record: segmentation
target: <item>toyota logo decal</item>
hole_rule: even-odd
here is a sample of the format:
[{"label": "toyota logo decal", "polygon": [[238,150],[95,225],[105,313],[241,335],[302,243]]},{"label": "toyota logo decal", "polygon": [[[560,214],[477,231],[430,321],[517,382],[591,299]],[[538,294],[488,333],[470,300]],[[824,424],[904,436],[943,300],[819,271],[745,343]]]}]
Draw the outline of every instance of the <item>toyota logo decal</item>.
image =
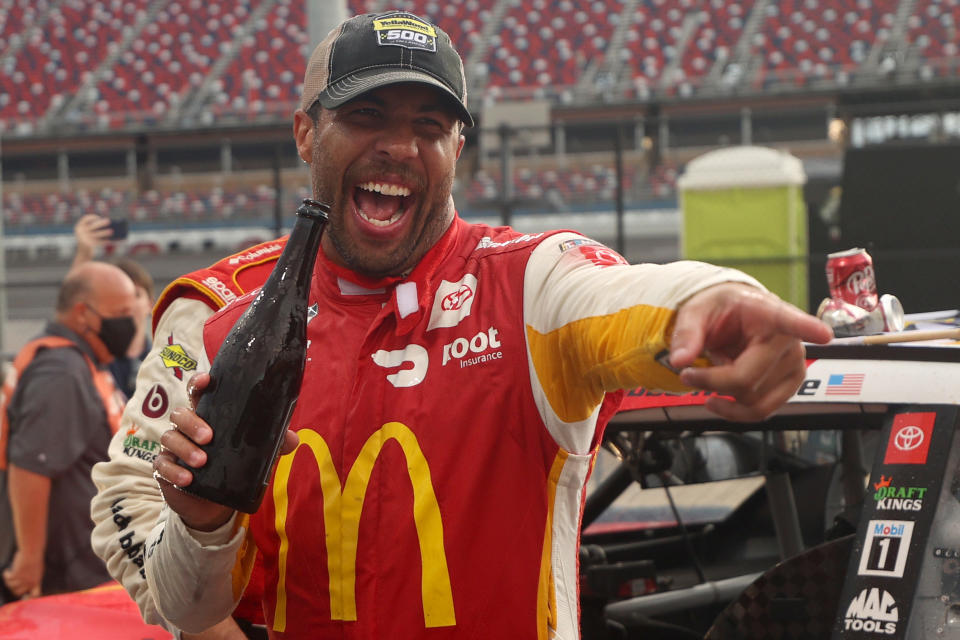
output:
[{"label": "toyota logo decal", "polygon": [[900,429],[895,436],[894,443],[897,448],[902,451],[910,451],[915,449],[923,443],[924,437],[923,431],[918,426],[909,425]]}]

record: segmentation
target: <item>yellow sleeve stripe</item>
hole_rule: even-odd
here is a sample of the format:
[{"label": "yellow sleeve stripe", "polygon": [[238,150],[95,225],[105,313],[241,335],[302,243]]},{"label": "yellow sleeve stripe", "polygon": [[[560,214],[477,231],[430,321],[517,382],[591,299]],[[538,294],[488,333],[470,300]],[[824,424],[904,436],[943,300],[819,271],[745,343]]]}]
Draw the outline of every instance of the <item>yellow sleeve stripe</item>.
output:
[{"label": "yellow sleeve stripe", "polygon": [[673,391],[687,390],[679,382],[676,375],[655,360],[655,356],[667,347],[675,316],[675,310],[649,305],[635,305],[610,314],[577,320],[544,334],[527,325],[527,339],[536,376],[554,413],[563,422],[576,422],[588,418],[600,403],[605,392],[642,386]]},{"label": "yellow sleeve stripe", "polygon": [[238,602],[242,595],[250,578],[257,552],[257,548],[253,541],[249,526],[250,515],[246,514],[238,514],[235,525],[235,530],[240,527],[246,528],[246,536],[237,551],[237,559],[231,572],[231,576],[234,600]]},{"label": "yellow sleeve stripe", "polygon": [[537,607],[537,620],[538,640],[547,640],[557,628],[557,604],[552,561],[554,508],[559,480],[568,456],[566,452],[560,449],[557,454],[551,467],[547,481],[547,493],[548,507],[542,551]]}]

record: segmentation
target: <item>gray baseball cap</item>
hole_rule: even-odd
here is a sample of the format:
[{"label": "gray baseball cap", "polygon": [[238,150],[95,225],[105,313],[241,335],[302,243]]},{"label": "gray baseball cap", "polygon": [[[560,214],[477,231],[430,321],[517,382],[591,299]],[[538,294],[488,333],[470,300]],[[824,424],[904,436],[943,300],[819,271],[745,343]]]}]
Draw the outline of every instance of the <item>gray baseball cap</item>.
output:
[{"label": "gray baseball cap", "polygon": [[300,107],[307,111],[317,100],[324,108],[334,109],[370,90],[397,83],[416,82],[436,87],[449,96],[461,120],[469,127],[475,124],[466,104],[466,84],[462,60],[445,32],[425,19],[408,12],[393,11],[381,14],[365,14],[348,19],[332,30],[314,50],[307,64]]}]

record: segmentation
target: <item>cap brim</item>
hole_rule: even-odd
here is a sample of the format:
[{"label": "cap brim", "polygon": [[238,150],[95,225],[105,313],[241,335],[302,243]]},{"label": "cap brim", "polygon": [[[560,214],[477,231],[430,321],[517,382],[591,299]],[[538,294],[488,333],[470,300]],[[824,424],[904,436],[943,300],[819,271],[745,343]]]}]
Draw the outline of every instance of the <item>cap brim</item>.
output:
[{"label": "cap brim", "polygon": [[461,120],[469,127],[475,126],[472,116],[461,101],[452,90],[439,80],[428,74],[414,70],[389,70],[375,69],[348,75],[331,84],[316,97],[325,109],[334,109],[355,98],[362,94],[377,88],[395,84],[411,82],[425,84],[438,88],[451,98],[451,102]]}]

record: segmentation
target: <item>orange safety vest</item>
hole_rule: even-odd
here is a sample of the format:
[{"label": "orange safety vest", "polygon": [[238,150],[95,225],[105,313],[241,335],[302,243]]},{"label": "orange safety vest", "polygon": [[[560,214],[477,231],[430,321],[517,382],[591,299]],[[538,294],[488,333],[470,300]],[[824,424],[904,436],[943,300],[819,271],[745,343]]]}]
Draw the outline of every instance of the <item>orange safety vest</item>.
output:
[{"label": "orange safety vest", "polygon": [[[7,469],[7,447],[10,427],[7,409],[19,378],[41,349],[69,347],[78,348],[75,342],[63,337],[55,336],[44,336],[29,342],[21,349],[4,379],[0,396],[0,471]],[[125,396],[116,387],[112,376],[108,370],[101,370],[86,354],[80,351],[89,367],[96,388],[103,402],[111,433],[115,433],[119,430],[121,417],[125,403]]]}]

